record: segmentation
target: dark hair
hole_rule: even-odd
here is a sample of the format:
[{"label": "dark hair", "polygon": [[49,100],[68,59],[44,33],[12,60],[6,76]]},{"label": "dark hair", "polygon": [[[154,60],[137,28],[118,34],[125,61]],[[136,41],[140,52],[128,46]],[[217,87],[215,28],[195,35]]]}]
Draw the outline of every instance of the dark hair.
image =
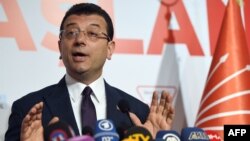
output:
[{"label": "dark hair", "polygon": [[100,7],[97,5],[90,3],[79,3],[74,5],[68,10],[63,18],[63,19],[60,26],[60,30],[63,30],[63,26],[65,21],[69,16],[74,15],[83,15],[81,14],[87,15],[96,14],[104,18],[104,19],[107,24],[107,33],[111,40],[113,39],[114,31],[113,24],[111,19],[108,13]]}]

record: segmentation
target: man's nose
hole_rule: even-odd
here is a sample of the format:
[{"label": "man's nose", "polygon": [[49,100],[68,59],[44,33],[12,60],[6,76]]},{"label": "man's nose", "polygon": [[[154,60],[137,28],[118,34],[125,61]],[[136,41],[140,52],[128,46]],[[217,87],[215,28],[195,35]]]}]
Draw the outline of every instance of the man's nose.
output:
[{"label": "man's nose", "polygon": [[87,39],[87,37],[85,33],[86,32],[80,31],[79,33],[75,38],[75,40],[80,43],[82,43],[80,42],[86,43]]}]

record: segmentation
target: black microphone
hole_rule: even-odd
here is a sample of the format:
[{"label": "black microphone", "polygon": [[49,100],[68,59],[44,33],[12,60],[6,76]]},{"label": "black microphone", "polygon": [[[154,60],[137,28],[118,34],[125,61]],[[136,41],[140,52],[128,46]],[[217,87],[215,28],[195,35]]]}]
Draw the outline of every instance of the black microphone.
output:
[{"label": "black microphone", "polygon": [[80,136],[75,136],[66,140],[67,141],[95,141],[95,139],[93,137],[93,133],[94,133],[93,129],[89,126],[86,126],[82,128],[82,135]]},{"label": "black microphone", "polygon": [[62,121],[58,121],[58,122],[51,124],[44,128],[44,140],[49,141],[64,141],[70,138],[75,136],[75,134],[72,128],[66,123]]},{"label": "black microphone", "polygon": [[92,137],[87,135],[81,135],[83,136],[78,136],[71,138],[70,138],[65,141],[94,141],[96,140]]},{"label": "black microphone", "polygon": [[94,133],[93,129],[89,126],[86,126],[82,128],[82,134],[84,135],[93,136],[94,134]]},{"label": "black microphone", "polygon": [[153,138],[151,134],[146,128],[137,126],[135,126],[131,128],[127,130],[127,131],[123,140],[121,141],[153,141]]},{"label": "black microphone", "polygon": [[179,133],[173,130],[162,130],[158,132],[157,131],[156,138],[155,140],[172,141],[181,141],[180,138],[180,137]]},{"label": "black microphone", "polygon": [[134,124],[132,120],[129,115],[130,107],[128,102],[126,101],[128,100],[123,99],[118,102],[118,107],[120,110],[120,111],[124,113],[128,116],[132,126],[134,126]]},{"label": "black microphone", "polygon": [[113,121],[106,119],[101,119],[103,120],[98,120],[95,127],[95,133],[94,137],[95,141],[119,141],[119,136],[113,123]]},{"label": "black microphone", "polygon": [[181,141],[193,141],[191,140],[200,141],[210,141],[208,136],[207,135],[204,131],[203,129],[195,127],[186,127],[188,128],[183,128],[181,134]]}]

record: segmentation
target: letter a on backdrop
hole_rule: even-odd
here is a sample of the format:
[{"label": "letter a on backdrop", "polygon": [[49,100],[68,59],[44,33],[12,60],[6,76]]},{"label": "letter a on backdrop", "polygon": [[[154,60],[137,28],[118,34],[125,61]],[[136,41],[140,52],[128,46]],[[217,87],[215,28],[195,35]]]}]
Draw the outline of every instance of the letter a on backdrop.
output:
[{"label": "letter a on backdrop", "polygon": [[213,130],[217,132],[223,139],[223,125],[228,124],[250,124],[250,57],[248,53],[248,48],[246,38],[246,33],[243,27],[241,16],[240,7],[242,1],[236,0],[229,0],[225,13],[217,44],[209,72],[204,92],[201,100],[199,109],[196,121],[196,126],[204,129],[205,130]]}]

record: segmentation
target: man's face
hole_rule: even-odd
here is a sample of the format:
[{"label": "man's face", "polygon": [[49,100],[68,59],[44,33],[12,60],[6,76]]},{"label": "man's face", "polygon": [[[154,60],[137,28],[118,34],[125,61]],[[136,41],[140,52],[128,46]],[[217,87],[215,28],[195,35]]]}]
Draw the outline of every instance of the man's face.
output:
[{"label": "man's face", "polygon": [[72,77],[80,81],[84,80],[89,82],[85,82],[87,83],[96,79],[101,75],[103,66],[106,60],[107,59],[111,59],[112,54],[114,50],[114,46],[115,46],[113,41],[108,41],[107,31],[106,29],[107,25],[105,21],[101,16],[97,15],[70,15],[65,21],[63,25],[64,29],[61,33],[61,38],[58,43],[61,56],[67,71]]}]

